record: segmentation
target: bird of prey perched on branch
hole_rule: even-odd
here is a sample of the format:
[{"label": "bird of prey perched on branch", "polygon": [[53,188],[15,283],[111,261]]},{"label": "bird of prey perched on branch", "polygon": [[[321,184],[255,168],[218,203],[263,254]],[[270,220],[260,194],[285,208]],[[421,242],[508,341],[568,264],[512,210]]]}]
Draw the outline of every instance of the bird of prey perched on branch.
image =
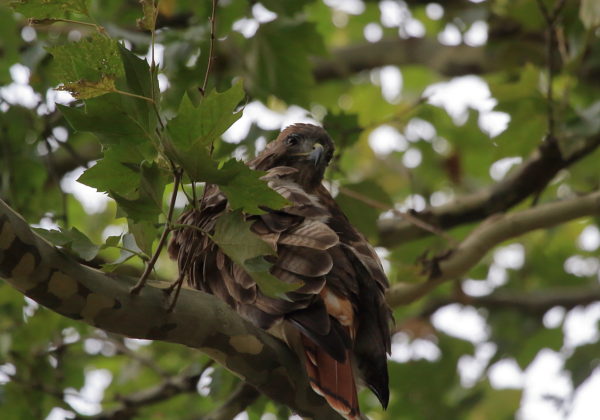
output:
[{"label": "bird of prey perched on branch", "polygon": [[373,248],[351,224],[321,182],[334,150],[333,142],[325,130],[311,124],[295,124],[284,129],[275,141],[271,142],[261,154],[249,163],[250,168],[268,172],[264,177],[269,186],[288,200],[289,205],[281,210],[266,209],[262,215],[244,215],[254,233],[271,246],[275,253],[266,259],[273,264],[269,272],[283,282],[302,284],[299,288],[286,294],[287,299],[267,296],[248,273],[228,257],[208,235],[214,232],[218,219],[229,211],[226,196],[214,185],[208,185],[199,209],[188,210],[180,217],[180,223],[197,227],[177,230],[169,247],[170,255],[178,261],[179,268],[191,286],[216,296],[226,302],[242,316],[260,328],[273,329],[284,324],[288,344],[295,342],[302,358],[313,390],[323,396],[332,407],[348,420],[361,418],[357,397],[357,383],[363,383],[371,389],[385,408],[388,403],[389,395],[386,356],[390,351],[390,332],[391,312],[384,299],[384,291],[389,286],[380,262]]}]

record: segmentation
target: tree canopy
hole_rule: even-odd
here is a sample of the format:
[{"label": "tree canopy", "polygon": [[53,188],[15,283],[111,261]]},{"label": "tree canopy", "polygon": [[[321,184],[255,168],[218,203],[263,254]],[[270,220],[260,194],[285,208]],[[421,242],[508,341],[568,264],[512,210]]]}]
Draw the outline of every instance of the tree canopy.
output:
[{"label": "tree canopy", "polygon": [[[600,8],[595,0],[450,0],[438,3],[418,0],[261,0],[140,0],[16,0],[0,4],[0,278],[0,402],[3,418],[184,419],[287,418],[294,413],[319,419],[339,418],[310,388],[297,359],[281,342],[249,324],[214,297],[186,288],[171,288],[179,275],[163,249],[182,209],[202,196],[204,183],[215,183],[227,194],[233,213],[220,223],[214,239],[232,259],[249,271],[266,294],[277,295],[290,289],[271,275],[264,257],[270,252],[238,215],[283,207],[287,203],[244,164],[287,123],[308,120],[323,124],[337,145],[325,182],[353,224],[374,244],[385,261],[391,285],[387,297],[395,316],[393,355],[389,361],[391,400],[386,412],[366,390],[360,394],[361,409],[373,419],[507,419],[519,412],[527,420],[528,388],[522,383],[505,387],[492,376],[503,365],[525,373],[548,351],[559,361],[568,391],[545,396],[547,404],[568,412],[580,386],[596,374],[600,347],[597,315],[585,339],[572,340],[568,321],[600,302],[600,173],[597,162],[600,143]],[[83,184],[105,195],[81,194]],[[467,319],[481,323],[478,332],[468,326]]]}]

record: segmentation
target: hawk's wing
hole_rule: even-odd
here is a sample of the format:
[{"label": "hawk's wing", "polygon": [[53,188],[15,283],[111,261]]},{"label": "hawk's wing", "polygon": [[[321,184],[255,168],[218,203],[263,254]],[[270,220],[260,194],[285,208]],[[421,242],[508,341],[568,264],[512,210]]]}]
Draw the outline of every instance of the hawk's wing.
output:
[{"label": "hawk's wing", "polygon": [[385,405],[387,404],[387,380],[386,353],[389,349],[389,311],[383,300],[383,291],[387,281],[376,254],[360,234],[353,228],[323,187],[314,196],[286,178],[295,168],[277,167],[269,170],[265,178],[271,187],[285,197],[292,204],[284,209],[246,217],[252,222],[252,230],[276,250],[271,272],[282,281],[290,283],[302,282],[303,286],[287,295],[289,300],[273,298],[263,294],[254,281],[245,271],[230,260],[204,232],[213,233],[217,219],[227,208],[227,198],[213,185],[208,186],[201,209],[188,211],[181,216],[180,223],[195,226],[200,229],[182,229],[175,233],[169,248],[171,256],[177,259],[180,270],[184,272],[190,285],[220,298],[255,325],[265,329],[284,319],[290,322],[302,333],[307,369],[313,388],[327,399],[334,408],[348,418],[355,418],[359,413],[350,354],[354,354],[367,383]]}]

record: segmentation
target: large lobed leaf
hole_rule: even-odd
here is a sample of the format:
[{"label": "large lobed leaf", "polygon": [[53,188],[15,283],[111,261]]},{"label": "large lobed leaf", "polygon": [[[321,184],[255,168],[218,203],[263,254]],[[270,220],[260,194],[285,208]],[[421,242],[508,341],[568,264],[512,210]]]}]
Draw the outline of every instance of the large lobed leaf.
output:
[{"label": "large lobed leaf", "polygon": [[311,64],[309,60],[309,55],[322,55],[325,50],[321,36],[317,32],[314,24],[306,22],[276,20],[271,22],[261,25],[252,40],[250,50],[248,54],[248,66],[253,76],[251,80],[251,88],[257,97],[265,99],[270,95],[274,95],[288,102],[308,106],[310,88],[314,83]]},{"label": "large lobed leaf", "polygon": [[217,223],[212,238],[222,251],[247,272],[258,285],[261,291],[269,296],[285,298],[285,293],[296,289],[302,284],[291,284],[285,283],[273,276],[269,271],[271,264],[266,261],[264,257],[275,253],[274,249],[250,230],[251,223],[246,221],[240,210],[221,215]]},{"label": "large lobed leaf", "polygon": [[10,3],[14,10],[29,18],[38,19],[54,19],[67,17],[72,13],[88,16],[87,0],[21,0]]},{"label": "large lobed leaf", "polygon": [[211,150],[214,144],[231,125],[241,117],[241,111],[236,112],[236,107],[245,96],[241,82],[222,93],[213,91],[203,99],[196,107],[188,96],[184,96],[177,116],[168,122],[167,127],[168,136],[163,137],[163,145],[166,153],[176,164],[181,165],[191,180],[218,184],[227,196],[232,209],[241,209],[248,213],[256,214],[264,212],[258,207],[280,208],[287,203],[280,195],[272,190],[259,178],[265,173],[251,170],[244,164],[232,159],[221,165],[211,156]]}]

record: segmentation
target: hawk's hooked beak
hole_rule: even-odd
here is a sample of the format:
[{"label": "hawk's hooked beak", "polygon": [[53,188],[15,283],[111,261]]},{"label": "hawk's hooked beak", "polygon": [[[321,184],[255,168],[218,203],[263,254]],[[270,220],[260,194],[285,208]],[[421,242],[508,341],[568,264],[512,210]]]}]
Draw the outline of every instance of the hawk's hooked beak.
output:
[{"label": "hawk's hooked beak", "polygon": [[323,145],[319,143],[315,143],[314,142],[312,151],[309,153],[308,157],[314,164],[316,166],[319,164],[322,159],[323,155],[324,149]]}]

